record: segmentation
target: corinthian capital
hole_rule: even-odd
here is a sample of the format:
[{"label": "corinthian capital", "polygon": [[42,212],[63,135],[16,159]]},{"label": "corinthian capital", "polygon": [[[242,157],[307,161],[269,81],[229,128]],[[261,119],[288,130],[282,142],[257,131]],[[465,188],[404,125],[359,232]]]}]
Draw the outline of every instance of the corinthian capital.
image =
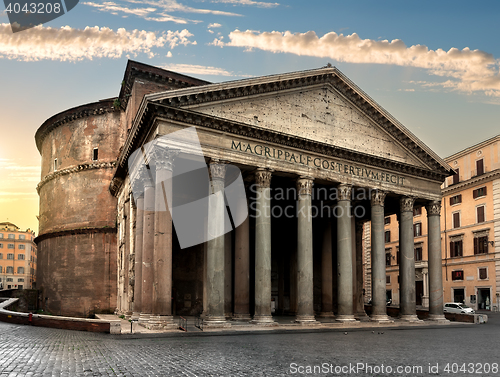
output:
[{"label": "corinthian capital", "polygon": [[269,188],[270,186],[272,175],[271,171],[260,168],[255,172],[255,182],[259,187],[264,188]]},{"label": "corinthian capital", "polygon": [[226,164],[215,159],[210,162],[210,170],[211,180],[214,181],[218,180],[220,181],[224,181],[225,177],[226,169]]},{"label": "corinthian capital", "polygon": [[179,153],[179,150],[175,149],[167,148],[161,148],[156,146],[153,152],[153,156],[156,169],[156,171],[163,170],[173,171],[173,164],[175,159]]},{"label": "corinthian capital", "polygon": [[302,195],[312,195],[313,179],[309,177],[300,177],[297,181],[296,183],[299,196]]},{"label": "corinthian capital", "polygon": [[413,212],[413,207],[415,199],[412,197],[402,197],[400,200],[400,211],[403,212]]},{"label": "corinthian capital", "polygon": [[441,201],[432,201],[426,205],[427,216],[439,216],[441,211]]},{"label": "corinthian capital", "polygon": [[352,190],[352,186],[347,184],[340,184],[338,187],[338,200],[351,200]]},{"label": "corinthian capital", "polygon": [[371,192],[371,206],[379,206],[384,207],[384,203],[387,192],[380,190],[376,190]]}]

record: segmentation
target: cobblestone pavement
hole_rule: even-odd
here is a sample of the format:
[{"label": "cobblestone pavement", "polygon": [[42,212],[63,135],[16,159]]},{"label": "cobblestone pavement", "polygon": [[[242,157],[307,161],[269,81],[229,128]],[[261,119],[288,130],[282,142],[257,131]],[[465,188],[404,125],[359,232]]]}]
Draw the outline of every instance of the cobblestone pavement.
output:
[{"label": "cobblestone pavement", "polygon": [[[213,376],[342,376],[346,375],[359,376],[389,375],[400,376],[500,376],[500,372],[494,368],[494,363],[500,363],[500,314],[490,316],[489,324],[434,328],[410,328],[366,330],[305,333],[284,333],[276,334],[172,336],[130,338],[100,334],[15,325],[0,322],[0,376]],[[409,369],[397,370],[398,366]],[[449,373],[445,370],[448,363]]]}]

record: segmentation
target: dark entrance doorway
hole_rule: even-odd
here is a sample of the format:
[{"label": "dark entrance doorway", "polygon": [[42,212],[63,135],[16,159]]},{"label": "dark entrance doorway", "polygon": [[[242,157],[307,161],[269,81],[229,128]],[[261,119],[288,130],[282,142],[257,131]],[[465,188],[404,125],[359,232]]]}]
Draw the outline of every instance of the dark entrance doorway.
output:
[{"label": "dark entrance doorway", "polygon": [[491,310],[491,304],[490,289],[488,288],[478,288],[478,309],[481,310]]},{"label": "dark entrance doorway", "polygon": [[465,302],[465,293],[463,288],[454,288],[453,293],[453,300],[454,302],[463,303]]}]

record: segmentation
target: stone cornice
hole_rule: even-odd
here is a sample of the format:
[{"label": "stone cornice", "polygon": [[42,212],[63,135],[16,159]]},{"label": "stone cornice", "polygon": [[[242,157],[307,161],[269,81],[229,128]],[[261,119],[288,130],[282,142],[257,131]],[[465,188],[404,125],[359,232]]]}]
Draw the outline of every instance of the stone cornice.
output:
[{"label": "stone cornice", "polygon": [[33,242],[38,245],[38,243],[46,239],[64,236],[79,234],[102,233],[116,233],[118,228],[112,227],[91,227],[89,228],[76,228],[44,233],[35,238]]},{"label": "stone cornice", "polygon": [[172,107],[186,107],[216,101],[220,101],[246,97],[321,84],[330,84],[353,104],[405,147],[409,151],[431,169],[436,170],[441,170],[449,175],[451,171],[450,166],[439,157],[383,108],[379,105],[336,68],[324,68],[313,70],[258,78],[254,78],[219,84],[206,85],[201,87],[178,90],[149,95],[145,96],[145,100],[157,102]]},{"label": "stone cornice", "polygon": [[166,70],[138,62],[130,60],[129,59],[125,72],[119,96],[121,109],[126,109],[135,79],[143,79],[152,82],[156,82],[164,85],[168,85],[175,89],[211,84],[209,82]]},{"label": "stone cornice", "polygon": [[114,169],[117,163],[115,160],[110,162],[92,163],[76,165],[77,166],[72,166],[47,174],[38,184],[36,188],[38,193],[40,193],[41,187],[50,181],[57,177],[70,174],[89,170],[100,169]]},{"label": "stone cornice", "polygon": [[111,99],[87,104],[72,108],[55,115],[48,119],[40,126],[35,135],[36,146],[41,154],[43,139],[53,130],[63,124],[82,118],[90,116],[101,115],[107,113],[121,111],[113,106],[114,99]]},{"label": "stone cornice", "polygon": [[[300,149],[320,154],[334,158],[344,159],[357,163],[369,165],[381,169],[385,169],[440,182],[449,174],[445,170],[434,171],[403,163],[351,150],[338,147],[304,138],[262,128],[248,124],[216,117],[180,108],[162,105],[150,101],[145,108],[143,115],[130,131],[126,142],[118,160],[118,166],[115,178],[125,179],[127,159],[135,150],[141,146],[147,135],[145,131],[155,123],[157,119],[169,120],[183,123],[187,125],[217,130],[236,135],[274,143],[278,145]],[[110,189],[113,195],[120,186],[118,180]]]},{"label": "stone cornice", "polygon": [[486,183],[495,179],[500,178],[500,169],[496,169],[496,170],[485,173],[479,176],[474,177],[468,180],[446,187],[441,190],[443,196],[453,194],[462,191],[478,184]]}]

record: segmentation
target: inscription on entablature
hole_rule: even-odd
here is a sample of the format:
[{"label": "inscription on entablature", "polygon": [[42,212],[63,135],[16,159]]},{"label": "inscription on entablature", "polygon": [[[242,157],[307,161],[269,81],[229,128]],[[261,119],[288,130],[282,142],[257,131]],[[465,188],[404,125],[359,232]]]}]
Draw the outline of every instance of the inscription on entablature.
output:
[{"label": "inscription on entablature", "polygon": [[231,140],[231,149],[237,151],[254,155],[260,157],[284,161],[292,163],[330,171],[338,174],[358,177],[375,181],[378,181],[400,186],[404,186],[406,178],[399,175],[384,171],[372,169],[330,159],[307,154],[266,145],[262,143],[254,143]]}]

